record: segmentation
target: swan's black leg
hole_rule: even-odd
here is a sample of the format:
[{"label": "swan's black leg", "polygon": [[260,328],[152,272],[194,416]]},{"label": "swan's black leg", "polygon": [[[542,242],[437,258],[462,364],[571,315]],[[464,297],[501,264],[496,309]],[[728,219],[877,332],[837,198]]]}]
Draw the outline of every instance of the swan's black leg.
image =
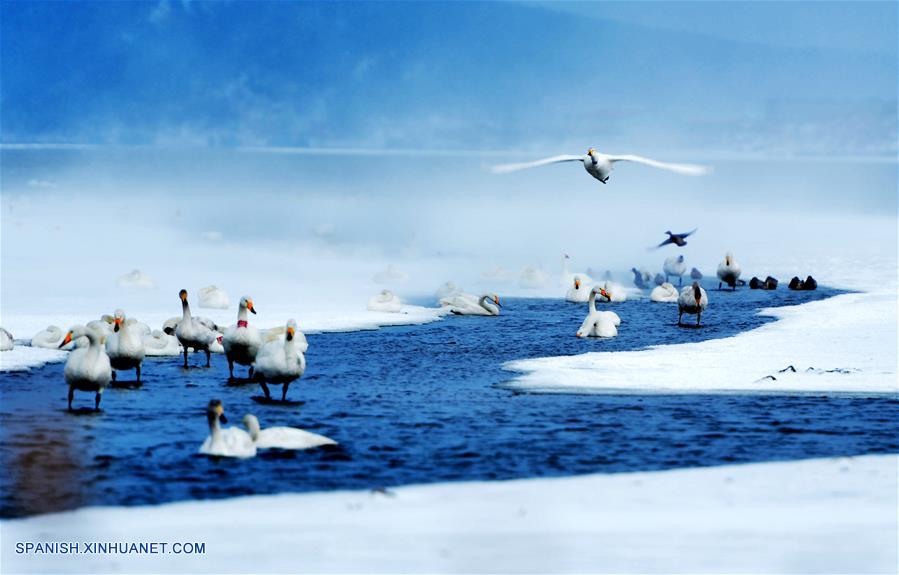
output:
[{"label": "swan's black leg", "polygon": [[233,379],[234,378],[233,373],[233,361],[229,354],[228,356],[226,353],[227,362],[228,360],[229,372],[229,379]]},{"label": "swan's black leg", "polygon": [[99,411],[99,407],[101,399],[101,393],[97,392],[95,396],[95,411]]},{"label": "swan's black leg", "polygon": [[270,392],[269,388],[268,387],[264,381],[260,381],[260,384],[265,395],[266,399],[271,399]]},{"label": "swan's black leg", "polygon": [[282,402],[286,402],[286,395],[288,390],[289,384],[290,383],[284,383],[282,389]]},{"label": "swan's black leg", "polygon": [[697,328],[700,325],[701,313],[700,311],[697,315]]},{"label": "swan's black leg", "polygon": [[719,286],[718,289],[721,290],[722,286],[722,284],[723,283],[719,282]]},{"label": "swan's black leg", "polygon": [[679,311],[678,322],[679,327],[681,324],[682,326],[682,311]]},{"label": "swan's black leg", "polygon": [[187,368],[188,366],[188,349],[185,345],[184,350],[184,368]]},{"label": "swan's black leg", "polygon": [[116,370],[112,370],[111,377],[113,382],[115,382],[117,378],[117,375]]},{"label": "swan's black leg", "polygon": [[254,375],[255,369],[254,371],[254,366],[251,365],[249,368],[248,373],[248,379],[252,380]]},{"label": "swan's black leg", "polygon": [[136,379],[138,383],[140,383],[141,369],[141,367],[139,363],[136,368]]},{"label": "swan's black leg", "polygon": [[68,393],[68,410],[72,412],[72,405],[74,394],[74,388],[70,387]]},{"label": "swan's black leg", "polygon": [[206,352],[207,362],[206,367],[210,367],[211,365],[211,353],[207,347]]}]

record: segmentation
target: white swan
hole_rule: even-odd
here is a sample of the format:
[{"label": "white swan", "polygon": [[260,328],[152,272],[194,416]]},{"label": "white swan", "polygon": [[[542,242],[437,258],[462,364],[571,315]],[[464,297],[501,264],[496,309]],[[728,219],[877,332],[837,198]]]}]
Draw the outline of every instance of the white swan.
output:
[{"label": "white swan", "polygon": [[182,304],[183,314],[175,329],[175,334],[183,349],[184,355],[184,367],[188,367],[188,348],[192,348],[196,352],[205,351],[207,359],[207,367],[210,367],[210,345],[217,340],[217,333],[199,318],[192,318],[190,311],[187,296],[187,291],[182,289],[179,294]]},{"label": "white swan", "polygon": [[8,351],[13,349],[14,345],[14,338],[12,334],[4,328],[0,327],[0,351]]},{"label": "white swan", "polygon": [[252,298],[248,296],[243,296],[240,301],[238,307],[237,324],[227,329],[223,335],[221,343],[229,365],[229,376],[233,378],[233,366],[235,362],[241,365],[250,366],[248,377],[252,378],[254,370],[252,365],[255,361],[259,349],[262,345],[262,338],[258,329],[248,324],[248,312],[256,314]]},{"label": "white swan", "polygon": [[300,429],[291,427],[273,427],[261,429],[257,418],[253,414],[248,414],[243,417],[243,422],[258,449],[272,448],[296,450],[303,450],[328,445],[337,445],[337,442],[327,437]]},{"label": "white swan", "polygon": [[[34,335],[31,341],[31,346],[36,347],[52,349],[57,349],[66,334],[57,326],[51,325]],[[62,349],[68,350],[74,348],[74,345],[69,344]]]},{"label": "white swan", "polygon": [[583,303],[588,301],[590,296],[590,292],[592,288],[592,284],[587,277],[580,274],[573,274],[572,285],[568,290],[565,298],[567,302]]},{"label": "white swan", "polygon": [[717,275],[719,279],[719,289],[721,289],[722,282],[733,288],[735,291],[737,282],[741,274],[741,267],[734,259],[731,253],[727,252],[725,258],[719,265],[717,269]]},{"label": "white swan", "polygon": [[494,173],[504,173],[561,162],[577,161],[582,163],[586,171],[592,176],[603,183],[607,183],[616,162],[627,161],[638,163],[686,175],[702,175],[711,171],[708,167],[690,164],[684,164],[666,163],[635,155],[609,155],[600,153],[591,147],[585,155],[559,155],[531,162],[498,165],[491,168]]},{"label": "white swan", "polygon": [[374,296],[368,300],[367,307],[368,311],[374,311],[394,313],[399,313],[402,308],[402,303],[399,297],[397,296],[390,290],[384,289],[378,295]]},{"label": "white swan", "polygon": [[471,294],[466,293],[462,293],[455,296],[443,299],[439,302],[442,307],[446,307],[450,309],[451,313],[458,315],[472,315],[499,316],[501,305],[497,295],[492,293],[483,295],[479,298]]},{"label": "white swan", "polygon": [[588,308],[588,315],[576,333],[576,337],[600,337],[607,338],[617,336],[617,328],[621,322],[619,316],[615,312],[598,311],[596,307],[596,296],[603,296],[607,301],[611,301],[613,296],[600,286],[594,286],[590,293]]},{"label": "white swan", "polygon": [[663,266],[663,270],[665,274],[665,281],[669,281],[669,276],[676,276],[679,280],[679,286],[682,282],[682,277],[686,272],[686,266],[683,255],[669,257],[665,260]]},{"label": "white swan", "polygon": [[679,298],[679,292],[671,283],[665,282],[653,289],[650,294],[650,299],[652,302],[667,303],[676,303]]},{"label": "white swan", "polygon": [[68,393],[68,408],[71,412],[75,390],[95,392],[95,410],[99,410],[102,393],[110,381],[112,371],[109,358],[104,348],[105,335],[99,329],[77,325],[70,329],[58,347],[63,347],[74,340],[79,340],[75,348],[69,355],[64,367],[64,376],[69,388]]},{"label": "white swan", "polygon": [[[277,326],[279,327],[269,328],[262,331],[262,338],[264,343],[279,341],[282,345],[285,341],[287,330],[287,326]],[[306,353],[309,346],[308,342],[304,333],[298,329],[294,322],[294,331],[293,340],[296,350],[301,353]]]},{"label": "white swan", "polygon": [[116,284],[120,287],[138,289],[156,289],[156,284],[154,280],[139,270],[135,269],[130,272],[119,277]]},{"label": "white swan", "polygon": [[182,350],[177,338],[162,331],[154,329],[151,333],[142,337],[146,356],[176,356],[181,354]]},{"label": "white swan", "polygon": [[680,294],[678,301],[679,314],[678,319],[678,325],[682,325],[682,317],[684,313],[693,315],[697,315],[697,319],[696,326],[700,325],[701,313],[708,307],[708,299],[706,291],[700,286],[698,282],[694,281],[692,285],[684,287]]},{"label": "white swan", "polygon": [[463,292],[462,288],[452,281],[447,281],[438,288],[435,293],[435,299],[439,301],[441,299],[453,296]]},{"label": "white swan", "polygon": [[627,301],[627,290],[621,285],[611,281],[605,281],[602,286],[607,294],[610,303],[621,303]]},{"label": "white swan", "polygon": [[207,409],[207,417],[210,433],[199,449],[200,453],[213,456],[224,457],[247,458],[256,456],[256,446],[250,434],[242,429],[236,427],[222,428],[220,423],[227,423],[222,404],[220,400],[210,400]]},{"label": "white swan", "polygon": [[[136,322],[127,321],[123,310],[117,309],[114,314],[114,323],[113,332],[107,336],[105,346],[106,352],[109,357],[113,370],[136,370],[136,381],[140,383],[141,365],[145,355],[145,350],[143,342],[143,336]],[[116,372],[112,371],[112,379],[116,380]]]},{"label": "white swan", "polygon": [[305,370],[306,364],[304,354],[299,350],[295,336],[297,332],[297,323],[291,319],[287,322],[283,344],[280,338],[264,343],[257,354],[255,366],[255,377],[260,383],[266,398],[270,398],[270,392],[267,384],[283,385],[282,390],[282,401],[285,400],[290,383],[302,376]]},{"label": "white swan", "polygon": [[228,293],[214,285],[210,285],[200,289],[199,294],[198,307],[202,308],[221,309],[227,309],[229,305]]}]

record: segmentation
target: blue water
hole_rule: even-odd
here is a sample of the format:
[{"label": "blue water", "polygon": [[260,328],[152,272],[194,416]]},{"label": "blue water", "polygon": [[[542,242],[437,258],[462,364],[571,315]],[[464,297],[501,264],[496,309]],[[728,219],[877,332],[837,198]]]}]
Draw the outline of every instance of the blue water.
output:
[{"label": "blue water", "polygon": [[[800,303],[835,295],[835,290],[762,292],[743,289],[735,293],[710,291],[711,304],[700,329],[676,327],[676,305],[634,301],[612,307],[623,319],[618,338],[607,340],[574,338],[586,307],[557,300],[509,299],[500,317],[451,317],[433,324],[358,332],[309,335],[307,376],[292,386],[288,397],[304,404],[266,405],[252,399],[262,394],[256,385],[228,385],[225,357],[213,355],[213,367],[182,369],[179,358],[149,358],[144,365],[144,385],[138,389],[107,389],[100,413],[68,414],[61,362],[25,373],[0,374],[0,488],[0,517],[14,517],[92,505],[133,505],[273,492],[392,487],[400,484],[645,470],[899,451],[899,401],[893,396],[814,395],[740,395],[536,394],[512,392],[501,385],[515,375],[501,369],[501,363],[512,359],[581,353],[594,350],[631,350],[654,344],[694,341],[728,336],[772,320],[757,315],[758,308]],[[210,398],[221,398],[233,424],[250,411],[258,416],[263,426],[292,425],[327,435],[342,445],[301,452],[268,451],[250,460],[214,459],[196,454],[207,433],[205,407]],[[93,406],[92,395],[76,393],[76,408]],[[191,363],[205,363],[198,355]]]}]

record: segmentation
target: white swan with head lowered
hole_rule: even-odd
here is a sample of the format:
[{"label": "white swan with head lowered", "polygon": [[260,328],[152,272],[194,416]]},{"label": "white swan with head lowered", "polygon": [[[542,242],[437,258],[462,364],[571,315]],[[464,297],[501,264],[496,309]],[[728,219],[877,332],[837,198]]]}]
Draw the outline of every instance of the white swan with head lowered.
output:
[{"label": "white swan with head lowered", "polygon": [[236,427],[222,428],[220,423],[227,423],[227,419],[224,413],[223,406],[220,400],[215,399],[210,401],[207,407],[207,417],[210,433],[199,449],[200,453],[207,455],[221,457],[249,458],[256,456],[256,446],[250,434],[242,429]]},{"label": "white swan with head lowered", "polygon": [[677,288],[670,283],[665,282],[653,289],[650,294],[650,299],[653,302],[668,303],[675,303],[678,301],[679,295]]},{"label": "white swan with head lowered", "polygon": [[110,361],[104,346],[106,335],[96,328],[77,325],[69,330],[58,347],[62,348],[71,342],[76,340],[76,348],[69,354],[64,367],[64,375],[68,388],[68,408],[71,412],[75,390],[95,393],[95,410],[99,410],[102,393],[110,381],[112,371]]},{"label": "white swan with head lowered", "polygon": [[248,312],[256,314],[253,299],[248,296],[243,296],[239,302],[237,318],[237,324],[227,329],[224,334],[221,342],[228,362],[230,378],[234,378],[233,369],[234,363],[250,367],[248,377],[252,378],[254,371],[253,363],[255,362],[257,354],[263,342],[259,330],[254,326],[249,325]]},{"label": "white swan with head lowered", "polygon": [[468,293],[462,293],[451,297],[440,299],[440,305],[449,309],[451,313],[458,315],[470,315],[499,316],[501,305],[497,295],[492,293],[484,294],[480,298]]},{"label": "white swan with head lowered", "polygon": [[243,419],[244,424],[258,449],[273,448],[291,450],[303,450],[328,445],[337,445],[337,442],[327,437],[300,429],[291,427],[271,427],[262,429],[256,417],[251,414],[246,414]]}]

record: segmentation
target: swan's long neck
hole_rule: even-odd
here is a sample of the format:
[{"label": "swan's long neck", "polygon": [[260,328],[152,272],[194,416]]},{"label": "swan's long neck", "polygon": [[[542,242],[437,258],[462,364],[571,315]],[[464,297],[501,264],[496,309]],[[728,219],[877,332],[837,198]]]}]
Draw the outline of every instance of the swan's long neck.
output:
[{"label": "swan's long neck", "polygon": [[494,314],[498,311],[498,307],[493,304],[493,303],[489,301],[489,296],[485,295],[480,298],[479,302],[480,306],[487,310],[492,314]]},{"label": "swan's long neck", "polygon": [[260,429],[259,425],[258,420],[249,419],[247,422],[248,431],[253,441],[257,441],[259,435]]},{"label": "swan's long neck", "polygon": [[219,418],[217,414],[213,412],[209,412],[207,416],[210,432],[211,435],[216,436],[220,433],[220,427]]},{"label": "swan's long neck", "polygon": [[244,322],[245,326],[248,322],[248,308],[242,304],[239,308],[237,318],[238,322],[238,326],[240,326],[240,322]]},{"label": "swan's long neck", "polygon": [[191,319],[191,315],[189,307],[189,305],[186,299],[185,299],[183,300],[182,301],[182,305],[183,313],[182,320],[189,320]]},{"label": "swan's long neck", "polygon": [[595,313],[597,312],[596,305],[596,295],[597,295],[595,291],[591,291],[590,297],[589,299],[588,308],[590,313]]}]

